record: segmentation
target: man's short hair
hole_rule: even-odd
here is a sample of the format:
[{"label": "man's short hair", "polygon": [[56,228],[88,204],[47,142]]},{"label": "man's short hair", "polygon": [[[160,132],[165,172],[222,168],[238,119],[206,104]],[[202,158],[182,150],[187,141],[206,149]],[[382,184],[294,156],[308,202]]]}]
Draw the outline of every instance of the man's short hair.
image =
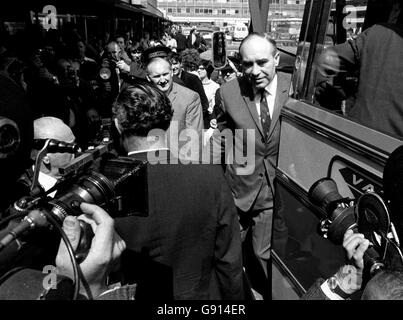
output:
[{"label": "man's short hair", "polygon": [[151,84],[145,81],[136,79],[126,86],[120,93],[113,107],[113,113],[119,123],[123,135],[128,136],[140,136],[144,137],[148,135],[149,131],[155,129],[167,130],[171,121],[173,113],[172,107],[169,99],[163,92]]},{"label": "man's short hair", "polygon": [[403,300],[403,272],[399,271],[384,270],[375,275],[367,284],[362,295],[362,300]]},{"label": "man's short hair", "polygon": [[181,58],[181,54],[180,56],[179,53],[172,51],[168,54],[168,60],[169,60],[171,64],[175,64],[179,62],[180,63],[182,62]]},{"label": "man's short hair", "polygon": [[273,47],[274,48],[273,53],[273,57],[277,52],[278,51],[276,41],[270,37],[267,33],[261,33],[253,32],[251,33],[241,41],[239,48],[239,53],[241,53],[241,49],[244,44],[245,43],[252,38],[257,37],[262,39],[266,39]]}]

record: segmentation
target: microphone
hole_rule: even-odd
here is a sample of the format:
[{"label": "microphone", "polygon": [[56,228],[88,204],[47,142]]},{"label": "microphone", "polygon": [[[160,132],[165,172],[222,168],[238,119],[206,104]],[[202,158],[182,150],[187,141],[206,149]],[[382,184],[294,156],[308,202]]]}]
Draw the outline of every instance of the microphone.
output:
[{"label": "microphone", "polygon": [[55,139],[35,139],[34,142],[34,146],[33,148],[37,150],[41,150],[45,145],[45,143],[49,140],[49,143],[47,147],[47,151],[50,153],[75,153],[80,151],[80,146],[76,143],[69,143]]},{"label": "microphone", "polygon": [[0,241],[0,252],[23,233],[27,230],[39,226],[47,226],[48,224],[46,217],[38,210],[33,210],[18,224],[3,237]]}]

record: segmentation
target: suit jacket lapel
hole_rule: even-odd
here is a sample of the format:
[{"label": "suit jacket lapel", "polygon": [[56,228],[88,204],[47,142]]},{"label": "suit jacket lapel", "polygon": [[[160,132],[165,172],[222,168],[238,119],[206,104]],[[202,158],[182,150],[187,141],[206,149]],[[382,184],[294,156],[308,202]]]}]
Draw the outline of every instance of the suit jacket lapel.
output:
[{"label": "suit jacket lapel", "polygon": [[254,101],[254,94],[249,82],[240,80],[239,83],[241,89],[241,93],[244,89],[245,90],[243,95],[242,93],[242,96],[254,122],[259,130],[260,133],[263,137],[263,131],[259,117],[257,111],[256,105]]},{"label": "suit jacket lapel", "polygon": [[175,83],[173,83],[173,86],[171,91],[168,96],[168,97],[171,102],[172,105],[175,100],[176,100],[177,96],[177,84]]},{"label": "suit jacket lapel", "polygon": [[283,77],[281,75],[277,74],[278,78],[278,81],[276,95],[274,106],[273,115],[271,121],[270,129],[268,135],[268,139],[269,139],[278,120],[281,112],[282,107],[285,103],[288,97],[289,84],[287,80]]}]

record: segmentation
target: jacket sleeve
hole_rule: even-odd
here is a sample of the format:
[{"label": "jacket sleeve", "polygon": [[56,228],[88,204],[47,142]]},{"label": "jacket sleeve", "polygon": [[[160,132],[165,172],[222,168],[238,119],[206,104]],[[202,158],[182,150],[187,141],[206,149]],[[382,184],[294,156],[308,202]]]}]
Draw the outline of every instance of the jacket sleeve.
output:
[{"label": "jacket sleeve", "polygon": [[222,296],[224,300],[240,300],[244,299],[243,279],[242,270],[242,255],[241,248],[240,229],[237,216],[237,212],[231,192],[223,176],[222,178],[220,196],[220,201],[218,205],[218,228],[215,247],[216,276]]},{"label": "jacket sleeve", "polygon": [[188,88],[194,91],[199,94],[200,100],[201,102],[202,112],[205,128],[208,128],[211,119],[210,115],[208,111],[209,105],[208,99],[205,93],[202,82],[196,76],[192,81],[188,81]]},{"label": "jacket sleeve", "polygon": [[232,129],[231,122],[226,112],[226,108],[224,100],[223,95],[222,87],[216,91],[215,98],[215,104],[213,112],[213,118],[217,119],[217,125],[218,129],[221,133],[224,129]]},{"label": "jacket sleeve", "polygon": [[301,298],[301,300],[330,300],[324,293],[321,289],[321,285],[324,281],[324,280],[320,278],[321,279],[317,279],[315,282],[307,291]]},{"label": "jacket sleeve", "polygon": [[186,128],[191,128],[195,130],[199,133],[201,134],[203,130],[204,126],[201,103],[199,96],[196,92],[192,97],[192,101],[188,106],[186,110],[186,115],[185,122]]}]

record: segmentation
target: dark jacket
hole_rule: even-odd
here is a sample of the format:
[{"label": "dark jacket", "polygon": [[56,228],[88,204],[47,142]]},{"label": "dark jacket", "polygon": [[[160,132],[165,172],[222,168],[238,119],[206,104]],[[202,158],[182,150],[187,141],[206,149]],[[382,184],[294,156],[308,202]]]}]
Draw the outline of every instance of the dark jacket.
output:
[{"label": "dark jacket", "polygon": [[[118,232],[126,242],[127,248],[139,254],[137,260],[138,276],[137,298],[151,299],[162,298],[160,292],[164,292],[173,280],[174,299],[243,299],[241,243],[237,213],[230,190],[219,165],[183,165],[174,158],[168,156],[166,152],[160,151],[158,155],[160,160],[165,159],[169,164],[149,164],[146,173],[149,198],[148,216],[133,216],[116,219],[116,227]],[[130,156],[138,159],[150,159],[154,153],[141,153]]]},{"label": "dark jacket", "polygon": [[186,49],[187,47],[187,41],[186,36],[181,33],[177,33],[175,36],[175,40],[177,41],[177,51],[180,52]]}]

